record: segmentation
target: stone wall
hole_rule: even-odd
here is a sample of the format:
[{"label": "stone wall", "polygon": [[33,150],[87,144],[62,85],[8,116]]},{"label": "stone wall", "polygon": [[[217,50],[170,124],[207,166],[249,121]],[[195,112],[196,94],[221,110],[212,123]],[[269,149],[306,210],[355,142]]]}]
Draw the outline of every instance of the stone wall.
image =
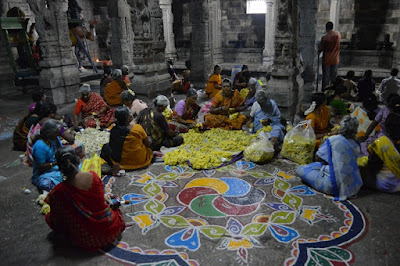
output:
[{"label": "stone wall", "polygon": [[190,43],[191,39],[192,27],[189,16],[189,3],[186,1],[174,0],[172,4],[172,10],[174,17],[173,29],[175,37],[175,45],[177,53],[177,59],[180,61],[185,61],[190,59]]},{"label": "stone wall", "polygon": [[[3,35],[1,32],[0,43],[1,41],[0,48],[0,96],[3,96],[12,93],[16,90],[13,86],[14,86],[14,74],[10,65],[9,60],[8,54],[6,48],[5,42],[3,39]],[[18,6],[25,14],[27,19],[29,17],[28,29],[33,22],[35,22],[35,17],[29,6],[25,0],[2,0],[2,8],[0,16],[6,16],[7,11],[13,7]],[[16,48],[11,48],[13,49],[15,58],[19,58],[17,53]]]},{"label": "stone wall", "polygon": [[222,14],[221,18],[222,46],[224,48],[233,48],[235,44],[230,44],[229,41],[237,41],[241,37],[245,42],[245,47],[250,48],[258,47],[254,42],[264,42],[265,30],[265,14],[246,14],[246,1],[240,0],[221,0],[221,8]]},{"label": "stone wall", "polygon": [[351,39],[352,34],[354,34],[354,26],[355,4],[355,0],[341,0],[340,7],[339,26],[339,30],[341,33],[343,42],[344,41],[350,41]]},{"label": "stone wall", "polygon": [[[378,27],[379,31],[376,36],[376,41],[379,42],[384,40],[384,34],[390,34],[392,43],[393,41],[395,46],[397,46],[400,18],[400,2],[397,0],[382,0],[378,1],[374,0],[340,0],[339,25],[334,25],[334,27],[340,31],[342,36],[342,41],[350,41],[352,34],[356,34],[360,29],[360,25],[357,25],[357,22],[365,24],[369,24],[370,28]],[[319,40],[324,35],[325,29],[325,23],[330,19],[330,8],[331,0],[319,0],[317,18],[317,39]],[[364,33],[358,33],[362,35]]]},{"label": "stone wall", "polygon": [[[399,35],[400,13],[400,1],[398,0],[389,0],[388,3],[388,8],[387,10],[385,24],[384,23],[382,32],[385,33],[390,34],[391,38],[391,41],[395,43],[394,44],[395,47],[399,46],[398,39]],[[383,40],[383,36],[384,35],[380,36],[381,40]]]}]

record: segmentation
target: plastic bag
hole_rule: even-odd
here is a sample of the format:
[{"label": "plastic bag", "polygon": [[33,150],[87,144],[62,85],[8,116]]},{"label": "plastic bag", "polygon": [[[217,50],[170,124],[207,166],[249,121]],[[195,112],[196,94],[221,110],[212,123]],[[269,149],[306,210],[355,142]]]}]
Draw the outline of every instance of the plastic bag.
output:
[{"label": "plastic bag", "polygon": [[81,171],[83,172],[87,172],[92,171],[96,173],[100,178],[101,176],[101,166],[104,162],[104,160],[96,154],[95,154],[89,159],[85,159],[82,165]]},{"label": "plastic bag", "polygon": [[247,160],[258,163],[263,163],[273,159],[274,153],[274,149],[273,145],[270,140],[269,141],[270,136],[267,132],[263,131],[261,131],[258,135],[257,140],[254,142],[244,150],[244,155]]},{"label": "plastic bag", "polygon": [[307,164],[313,162],[313,156],[316,142],[316,138],[313,130],[311,126],[311,120],[307,120],[301,122],[297,125],[291,130],[287,133],[284,139],[282,150],[280,154],[284,157],[299,164]]}]

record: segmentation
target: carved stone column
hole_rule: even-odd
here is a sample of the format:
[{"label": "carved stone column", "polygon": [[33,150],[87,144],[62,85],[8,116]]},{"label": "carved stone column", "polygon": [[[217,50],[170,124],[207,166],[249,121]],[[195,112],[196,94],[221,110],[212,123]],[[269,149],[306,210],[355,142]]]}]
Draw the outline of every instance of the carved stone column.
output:
[{"label": "carved stone column", "polygon": [[190,52],[192,65],[191,74],[191,80],[195,82],[195,85],[200,84],[203,86],[212,71],[212,63],[210,43],[209,34],[209,11],[208,2],[205,0],[191,0],[189,10],[190,21],[192,25],[191,44]]},{"label": "carved stone column", "polygon": [[167,66],[165,62],[165,47],[162,12],[160,5],[159,0],[128,0],[132,19],[131,20],[134,35],[133,50],[133,56],[134,66],[133,71],[135,76],[132,82],[132,89],[137,93],[146,95],[151,98],[159,94],[166,94],[171,85],[170,77],[167,71]]},{"label": "carved stone column", "polygon": [[339,29],[339,24],[340,6],[340,0],[331,0],[330,7],[330,21],[333,22],[334,26],[334,29]]},{"label": "carved stone column", "polygon": [[172,11],[172,0],[160,0],[160,6],[162,10],[163,23],[164,35],[164,39],[166,43],[165,53],[165,57],[167,58],[171,58],[175,59],[177,58],[175,45],[175,41],[173,29],[173,23],[174,19]]},{"label": "carved stone column", "polygon": [[271,98],[275,100],[280,108],[282,115],[288,119],[292,119],[295,114],[299,99],[299,92],[302,88],[304,83],[301,77],[302,68],[300,63],[299,32],[300,27],[299,16],[299,0],[276,0],[278,15],[275,34],[275,49],[274,62],[272,66],[271,78],[267,84],[267,93]]},{"label": "carved stone column", "polygon": [[108,1],[108,12],[111,22],[111,36],[110,40],[111,46],[111,54],[113,65],[119,68],[123,65],[126,65],[132,68],[133,66],[133,56],[132,58],[133,50],[132,43],[134,43],[134,37],[132,29],[130,7],[126,0],[117,0],[115,1]]},{"label": "carved stone column", "polygon": [[275,42],[275,38],[276,16],[276,11],[275,13],[276,8],[275,1],[277,0],[265,0],[266,4],[265,23],[265,41],[263,53],[263,65],[264,67],[268,67],[272,65],[273,63],[275,50],[274,48]]},{"label": "carved stone column", "polygon": [[211,36],[210,45],[211,52],[212,58],[212,63],[213,65],[221,63],[223,61],[221,45],[221,9],[220,0],[210,0],[208,4],[209,10],[209,31]]},{"label": "carved stone column", "polygon": [[303,90],[299,94],[299,99],[301,103],[308,104],[311,102],[311,98],[312,94],[316,87],[317,52],[316,38],[317,28],[317,20],[318,0],[300,0],[300,49],[303,61],[304,72],[302,76],[304,80],[304,86]]},{"label": "carved stone column", "polygon": [[36,29],[39,35],[40,44],[40,48],[43,60],[39,61],[39,66],[41,70],[39,80],[39,84],[43,89],[51,91],[47,95],[54,104],[62,104],[72,102],[77,98],[80,80],[79,73],[76,63],[76,58],[73,54],[70,40],[66,13],[68,6],[68,1],[64,0],[55,0],[51,1],[37,0],[27,0],[27,1],[35,15],[36,25]]}]

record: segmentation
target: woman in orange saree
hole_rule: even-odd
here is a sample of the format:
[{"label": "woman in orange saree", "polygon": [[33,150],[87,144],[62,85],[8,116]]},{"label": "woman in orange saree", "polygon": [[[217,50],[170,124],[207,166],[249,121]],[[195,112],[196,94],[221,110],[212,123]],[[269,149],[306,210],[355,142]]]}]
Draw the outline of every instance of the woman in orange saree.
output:
[{"label": "woman in orange saree", "polygon": [[78,129],[78,117],[81,112],[82,114],[82,124],[85,128],[89,127],[96,128],[97,126],[97,120],[100,127],[105,127],[112,124],[114,121],[114,115],[115,109],[110,109],[101,96],[97,93],[91,92],[90,85],[85,84],[81,86],[80,90],[82,94],[75,106],[74,117],[74,127]]},{"label": "woman in orange saree", "polygon": [[305,113],[306,117],[305,120],[311,120],[311,125],[314,130],[316,137],[316,150],[320,146],[322,139],[326,136],[330,136],[334,134],[330,132],[329,122],[330,118],[330,111],[329,107],[325,103],[326,101],[324,93],[315,93],[312,97],[312,102],[311,106]]},{"label": "woman in orange saree", "polygon": [[112,74],[112,81],[106,85],[104,94],[104,98],[108,105],[113,106],[117,106],[122,105],[122,101],[120,97],[121,93],[125,90],[127,89],[127,85],[123,79],[122,78],[122,71],[119,69],[115,69]]},{"label": "woman in orange saree", "polygon": [[206,90],[207,97],[211,99],[212,98],[218,93],[220,92],[222,87],[221,86],[222,81],[221,80],[221,73],[222,69],[219,65],[215,65],[214,68],[214,72],[210,77],[209,79],[205,90]]},{"label": "woman in orange saree", "polygon": [[222,91],[217,94],[213,99],[212,107],[210,109],[210,113],[205,115],[205,122],[206,126],[210,128],[214,128],[218,127],[230,130],[231,129],[242,129],[242,127],[246,122],[246,117],[238,112],[245,110],[244,101],[238,90],[233,91],[231,81],[228,79],[224,79],[222,83]]},{"label": "woman in orange saree", "polygon": [[75,245],[86,250],[95,251],[105,247],[117,239],[120,234],[125,230],[125,223],[120,209],[111,209],[104,199],[104,193],[103,184],[98,175],[94,172],[79,172],[79,158],[74,152],[73,147],[63,147],[58,150],[56,154],[57,163],[61,171],[65,177],[65,181],[60,183],[52,189],[45,200],[46,203],[50,205],[50,211],[46,216],[46,221],[51,229],[57,234],[63,235],[71,241]]}]

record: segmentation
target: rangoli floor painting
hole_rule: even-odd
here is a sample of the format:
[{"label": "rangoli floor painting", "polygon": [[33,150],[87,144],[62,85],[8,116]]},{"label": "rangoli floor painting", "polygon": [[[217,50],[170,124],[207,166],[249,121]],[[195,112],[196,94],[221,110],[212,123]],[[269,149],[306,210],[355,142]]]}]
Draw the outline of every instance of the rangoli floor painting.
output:
[{"label": "rangoli floor painting", "polygon": [[185,167],[167,166],[156,164],[144,170],[127,173],[126,176],[116,178],[108,176],[103,178],[107,191],[132,203],[121,207],[126,221],[132,225],[126,229],[119,244],[104,253],[110,257],[121,262],[144,265],[311,265],[347,265],[357,260],[347,248],[366,232],[366,222],[362,213],[349,201],[337,202],[307,187],[294,174],[297,165],[284,160],[277,160],[270,164],[259,166],[251,162],[239,161],[234,164],[214,170],[196,171]]}]

